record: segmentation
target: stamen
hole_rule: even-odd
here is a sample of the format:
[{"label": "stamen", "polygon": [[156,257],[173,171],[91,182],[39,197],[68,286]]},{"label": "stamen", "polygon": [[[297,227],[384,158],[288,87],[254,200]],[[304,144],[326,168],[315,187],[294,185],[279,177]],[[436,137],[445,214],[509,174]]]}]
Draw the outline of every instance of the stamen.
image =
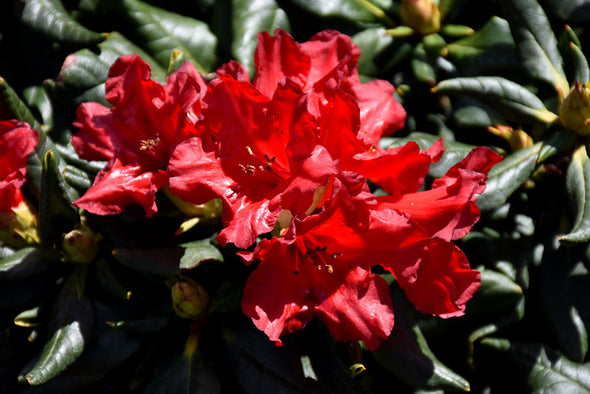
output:
[{"label": "stamen", "polygon": [[327,264],[326,266],[325,264],[325,267],[328,273],[331,274],[335,271],[334,270],[332,266]]},{"label": "stamen", "polygon": [[156,133],[154,138],[150,139],[142,140],[140,140],[140,150],[146,152],[154,148],[158,145],[160,141],[158,132]]},{"label": "stamen", "polygon": [[254,154],[252,150],[249,146],[247,146],[245,147],[248,153],[252,156],[254,156]]},{"label": "stamen", "polygon": [[342,253],[340,252],[336,252],[338,253],[332,253],[331,256],[334,260],[335,259],[338,257],[342,256]]}]

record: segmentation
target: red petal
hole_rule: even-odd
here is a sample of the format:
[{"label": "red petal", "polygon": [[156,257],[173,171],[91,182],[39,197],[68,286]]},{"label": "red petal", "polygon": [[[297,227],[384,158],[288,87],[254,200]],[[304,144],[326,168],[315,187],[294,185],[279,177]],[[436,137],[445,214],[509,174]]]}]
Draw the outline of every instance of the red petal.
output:
[{"label": "red petal", "polygon": [[166,183],[167,177],[163,172],[146,172],[139,166],[122,165],[118,161],[101,171],[95,179],[93,184],[84,195],[72,203],[77,207],[99,215],[108,215],[121,213],[125,207],[131,204],[140,204],[145,210],[149,218],[156,212],[155,194],[158,189]]},{"label": "red petal", "polygon": [[415,281],[410,282],[400,278],[400,285],[404,290],[408,298],[416,307],[421,312],[437,315],[444,318],[463,315],[465,308],[465,304],[477,290],[481,283],[480,273],[470,268],[469,263],[461,250],[452,243],[445,242],[441,240],[433,240],[427,249]]}]

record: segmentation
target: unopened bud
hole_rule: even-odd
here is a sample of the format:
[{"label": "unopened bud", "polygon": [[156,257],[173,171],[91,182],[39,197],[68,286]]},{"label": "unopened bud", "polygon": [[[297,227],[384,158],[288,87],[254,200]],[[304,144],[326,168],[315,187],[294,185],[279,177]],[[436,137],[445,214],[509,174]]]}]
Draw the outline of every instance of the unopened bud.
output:
[{"label": "unopened bud", "polygon": [[441,16],[440,11],[436,3],[432,0],[403,0],[400,10],[400,17],[403,24],[412,28],[416,32],[422,35],[425,35],[438,32],[440,30],[441,20]]},{"label": "unopened bud", "polygon": [[98,251],[98,244],[100,237],[92,232],[84,226],[82,228],[73,230],[63,236],[62,241],[62,248],[64,255],[64,260],[76,263],[91,263],[95,258]]},{"label": "unopened bud", "polygon": [[175,312],[179,317],[186,319],[197,320],[202,316],[206,310],[209,303],[209,295],[205,289],[193,279],[184,277],[175,282],[171,289],[172,305]]},{"label": "unopened bud", "polygon": [[590,135],[590,81],[585,85],[580,82],[576,82],[576,84],[565,99],[561,104],[559,110],[560,120],[563,126],[568,129],[576,132],[582,135]]}]

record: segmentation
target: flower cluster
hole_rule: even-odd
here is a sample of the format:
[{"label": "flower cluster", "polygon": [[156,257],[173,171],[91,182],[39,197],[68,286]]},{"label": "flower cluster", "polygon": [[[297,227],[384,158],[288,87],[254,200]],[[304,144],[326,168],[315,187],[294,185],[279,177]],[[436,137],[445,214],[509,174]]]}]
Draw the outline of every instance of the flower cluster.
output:
[{"label": "flower cluster", "polygon": [[[487,148],[476,148],[427,189],[421,192],[430,165],[443,155],[442,140],[423,151],[413,141],[399,148],[381,149],[379,139],[404,127],[405,111],[394,97],[394,86],[383,80],[361,83],[356,65],[361,52],[349,37],[334,31],[323,31],[304,43],[296,43],[289,34],[277,29],[274,36],[261,32],[255,56],[256,73],[252,80],[242,65],[233,61],[220,67],[207,83],[188,62],[169,75],[164,85],[150,79],[150,67],[135,55],[120,57],[111,68],[106,85],[106,98],[112,108],[89,102],[80,106],[75,124],[80,130],[70,140],[82,159],[109,161],[88,190],[74,205],[98,215],[117,214],[133,203],[141,205],[149,217],[156,213],[155,193],[160,189],[189,203],[202,204],[217,198],[223,203],[223,228],[216,239],[221,245],[234,244],[246,264],[257,264],[245,286],[241,309],[273,341],[290,332],[301,329],[314,317],[321,319],[337,341],[363,340],[369,349],[376,349],[393,328],[394,313],[387,283],[373,268],[379,266],[391,273],[419,311],[445,317],[461,315],[480,283],[480,276],[453,241],[467,234],[480,216],[475,197],[484,191],[487,171],[502,158]],[[375,187],[385,192],[375,196]]]}]

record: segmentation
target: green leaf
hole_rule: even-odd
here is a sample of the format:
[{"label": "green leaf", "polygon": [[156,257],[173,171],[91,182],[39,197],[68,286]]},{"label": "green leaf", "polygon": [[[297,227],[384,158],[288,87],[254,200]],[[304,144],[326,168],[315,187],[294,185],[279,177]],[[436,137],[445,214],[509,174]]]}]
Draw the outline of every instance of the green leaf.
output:
[{"label": "green leaf", "polygon": [[94,32],[81,25],[70,16],[59,0],[26,0],[24,9],[21,18],[24,23],[53,39],[62,42],[82,44],[94,44],[103,40],[107,35]]},{"label": "green leaf", "polygon": [[43,167],[41,183],[41,190],[39,220],[40,235],[42,244],[46,246],[50,246],[61,243],[61,234],[72,229],[79,219],[76,209],[70,203],[79,197],[79,193],[67,184],[61,172],[57,160],[50,149],[43,157]]},{"label": "green leaf", "polygon": [[474,314],[479,314],[488,315],[505,309],[516,304],[523,296],[523,289],[516,283],[506,275],[490,269],[483,269],[481,272],[481,287],[475,294],[473,299],[469,304],[469,315]]},{"label": "green leaf", "polygon": [[413,312],[400,289],[395,287],[392,291],[392,298],[396,314],[394,327],[390,336],[373,354],[379,363],[386,369],[410,385],[415,388],[433,390],[470,391],[470,383],[439,361],[429,347],[427,342],[419,327],[413,320]]},{"label": "green leaf", "polygon": [[539,310],[545,326],[551,334],[559,350],[574,361],[583,362],[588,351],[588,334],[585,326],[575,305],[574,282],[570,275],[576,262],[572,257],[572,248],[550,241],[545,244],[541,264],[537,267],[538,273],[534,289],[530,294],[540,305]]},{"label": "green leaf", "polygon": [[477,204],[481,210],[490,210],[495,209],[503,205],[512,194],[515,191],[525,182],[536,168],[538,157],[543,144],[538,143],[530,147],[517,151],[504,158],[504,160],[493,167],[488,174],[488,180],[486,183],[486,190],[478,197]]},{"label": "green leaf", "polygon": [[573,228],[569,233],[560,237],[559,241],[563,243],[572,244],[587,242],[590,238],[590,160],[587,153],[586,147],[582,144],[574,153],[566,175],[566,187],[570,196],[575,217]]},{"label": "green leaf", "polygon": [[502,383],[510,382],[512,390],[516,389],[515,384],[519,384],[521,389],[527,392],[581,393],[586,393],[590,391],[590,363],[579,364],[569,360],[543,344],[537,344],[511,343],[508,339],[486,338],[481,341],[475,358],[488,358],[496,361],[487,368],[481,370],[495,379],[499,376],[503,376]]},{"label": "green leaf", "polygon": [[543,142],[543,146],[540,152],[538,161],[541,163],[559,153],[566,151],[574,143],[575,139],[575,134],[569,131],[561,129],[552,134],[547,138]]},{"label": "green leaf", "polygon": [[494,109],[483,103],[470,98],[463,97],[459,102],[455,104],[456,109],[453,113],[453,119],[460,128],[469,128],[473,127],[484,128],[506,123],[505,118]]},{"label": "green leaf", "polygon": [[53,319],[49,328],[51,335],[45,344],[40,357],[36,364],[25,374],[24,378],[30,385],[39,385],[48,381],[68,368],[82,353],[84,349],[94,322],[94,316],[90,302],[84,297],[80,298],[77,290],[76,275],[72,275],[65,284],[56,298],[52,313]]},{"label": "green leaf", "polygon": [[508,23],[505,19],[494,16],[479,30],[474,34],[468,37],[452,42],[446,46],[449,58],[462,70],[462,74],[466,76],[470,76],[490,74],[507,73],[518,68],[519,64],[516,58],[516,51],[514,43]]},{"label": "green leaf", "polygon": [[411,62],[412,71],[417,80],[421,82],[425,83],[429,85],[435,85],[437,80],[435,63],[436,59],[426,53],[423,43],[419,43],[421,44],[416,45],[413,52],[413,56]]},{"label": "green leaf", "polygon": [[143,50],[135,45],[119,33],[115,32],[109,34],[108,38],[97,46],[101,50],[99,55],[88,49],[83,49],[67,56],[57,78],[56,87],[57,93],[64,97],[65,101],[69,103],[76,108],[83,102],[88,101],[98,102],[108,106],[109,104],[105,98],[105,89],[104,84],[107,78],[109,69],[116,59],[121,56],[136,53],[151,66],[152,78],[159,81],[164,81],[166,76],[166,70],[155,60]]},{"label": "green leaf", "polygon": [[43,272],[55,262],[49,256],[44,254],[40,249],[32,247],[28,247],[19,250],[12,254],[1,259],[0,260],[0,281],[4,282],[29,278]]},{"label": "green leaf", "polygon": [[385,28],[373,28],[364,30],[351,37],[353,41],[361,50],[361,55],[358,62],[358,70],[361,75],[375,75],[384,71],[376,62],[380,54],[393,43],[393,38],[385,33]]},{"label": "green leaf", "polygon": [[43,86],[33,86],[25,89],[23,92],[23,97],[26,101],[29,107],[35,110],[38,114],[37,118],[42,120],[40,127],[46,130],[51,128],[53,125],[53,107],[49,96],[46,90]]},{"label": "green leaf", "polygon": [[217,45],[217,39],[211,32],[207,24],[198,20],[167,11],[136,0],[124,0],[123,4],[128,18],[134,26],[140,42],[162,67],[168,67],[170,56],[174,50],[181,50],[186,57],[202,75],[210,72],[215,60],[215,56]]},{"label": "green leaf", "polygon": [[201,352],[196,352],[188,357],[179,349],[173,349],[176,351],[166,353],[162,358],[156,367],[152,379],[143,392],[147,394],[155,394],[167,392],[180,394],[205,393],[216,393],[220,392],[220,382],[206,359]]},{"label": "green leaf", "polygon": [[245,66],[251,76],[254,76],[254,51],[257,44],[257,36],[259,32],[266,31],[272,34],[276,28],[280,28],[286,31],[290,31],[290,26],[286,13],[280,8],[275,0],[232,0],[232,16],[233,38],[231,49],[232,54],[235,59]]},{"label": "green leaf", "polygon": [[566,95],[569,91],[569,85],[563,69],[563,61],[557,46],[557,40],[551,28],[550,22],[538,2],[534,0],[501,0],[500,2],[510,26],[521,61],[529,74],[533,77],[551,84],[559,95]]},{"label": "green leaf", "polygon": [[523,86],[502,77],[460,77],[442,81],[432,89],[433,92],[449,94],[466,95],[482,101],[506,116],[517,121],[522,121],[522,117],[546,123],[552,123],[558,119],[557,115],[547,109],[540,99]]},{"label": "green leaf", "polygon": [[16,92],[7,83],[4,78],[0,77],[0,98],[6,103],[9,110],[13,115],[17,119],[28,123],[32,128],[39,129],[40,124],[35,117],[25,102],[23,102]]},{"label": "green leaf", "polygon": [[223,257],[218,249],[211,244],[209,240],[200,240],[179,245],[175,247],[137,250],[127,249],[116,249],[112,252],[114,257],[123,264],[131,268],[160,275],[171,275],[180,273],[183,270],[189,270],[195,268],[206,261],[223,261]]},{"label": "green leaf", "polygon": [[566,25],[562,33],[559,38],[559,48],[564,57],[566,71],[572,86],[576,82],[586,83],[590,78],[590,71],[587,59],[582,50],[582,46],[578,37],[572,28]]}]

